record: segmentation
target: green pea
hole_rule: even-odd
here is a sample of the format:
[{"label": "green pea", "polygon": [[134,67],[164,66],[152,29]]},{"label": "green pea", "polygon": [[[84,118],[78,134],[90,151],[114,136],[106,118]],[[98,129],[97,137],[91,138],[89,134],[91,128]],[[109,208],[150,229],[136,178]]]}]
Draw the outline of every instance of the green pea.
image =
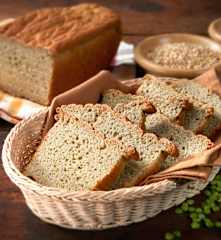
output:
[{"label": "green pea", "polygon": [[190,217],[193,219],[197,219],[198,218],[198,214],[195,212],[194,212],[190,214]]},{"label": "green pea", "polygon": [[221,228],[221,221],[217,221],[216,223],[215,221],[215,225],[217,228]]},{"label": "green pea", "polygon": [[203,212],[208,215],[209,214],[211,213],[210,207],[209,206],[205,206],[203,209]]},{"label": "green pea", "polygon": [[180,208],[178,208],[175,210],[176,214],[183,214],[183,210]]},{"label": "green pea", "polygon": [[174,232],[174,236],[178,238],[182,237],[181,236],[181,232],[177,230],[175,231]]},{"label": "green pea", "polygon": [[196,222],[194,222],[191,224],[191,228],[194,229],[199,229],[200,228],[200,224]]},{"label": "green pea", "polygon": [[181,208],[185,213],[188,209],[188,204],[184,203],[181,205]]},{"label": "green pea", "polygon": [[189,205],[193,205],[194,204],[194,200],[192,199],[188,199],[187,202]]},{"label": "green pea", "polygon": [[212,228],[214,225],[212,221],[208,218],[207,218],[203,221],[205,221],[205,225],[209,228]]},{"label": "green pea", "polygon": [[196,212],[198,213],[202,213],[202,209],[200,208],[196,208]]},{"label": "green pea", "polygon": [[193,206],[189,207],[188,211],[191,213],[195,211],[195,207],[191,207]]},{"label": "green pea", "polygon": [[174,235],[173,234],[168,232],[168,233],[165,234],[165,240],[173,240],[174,239]]},{"label": "green pea", "polygon": [[216,212],[220,211],[220,207],[219,206],[215,206],[212,208],[214,212]]}]

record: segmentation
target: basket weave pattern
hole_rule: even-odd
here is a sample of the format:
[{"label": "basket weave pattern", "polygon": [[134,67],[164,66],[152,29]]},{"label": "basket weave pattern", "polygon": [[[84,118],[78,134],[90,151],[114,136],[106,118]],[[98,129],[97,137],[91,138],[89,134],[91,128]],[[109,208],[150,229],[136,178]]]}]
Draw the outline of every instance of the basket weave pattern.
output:
[{"label": "basket weave pattern", "polygon": [[162,211],[167,209],[182,202],[187,198],[198,194],[215,176],[220,168],[214,167],[209,179],[206,183],[202,181],[191,181],[185,184],[179,185],[172,181],[166,180],[156,183],[140,187],[134,187],[121,189],[110,191],[96,191],[68,192],[54,188],[46,187],[41,185],[27,177],[21,174],[21,171],[28,162],[40,139],[41,131],[46,115],[46,110],[34,115],[27,120],[21,122],[14,127],[6,139],[3,148],[2,157],[4,169],[9,177],[21,190],[28,206],[32,211],[36,215],[44,221],[63,227],[77,229],[99,230],[126,225],[144,220],[154,216]]}]

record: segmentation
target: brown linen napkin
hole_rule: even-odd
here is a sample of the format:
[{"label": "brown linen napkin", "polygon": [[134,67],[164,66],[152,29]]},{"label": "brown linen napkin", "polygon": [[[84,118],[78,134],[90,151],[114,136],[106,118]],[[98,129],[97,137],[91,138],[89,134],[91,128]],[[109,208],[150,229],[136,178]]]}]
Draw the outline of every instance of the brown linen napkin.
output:
[{"label": "brown linen napkin", "polygon": [[162,181],[166,179],[172,179],[170,180],[177,179],[196,180],[200,180],[198,179],[205,180],[205,182],[208,178],[211,172],[212,168],[210,167],[193,167],[195,168],[191,168],[183,170],[178,170],[178,171],[166,174],[160,174],[160,173],[152,175],[144,180],[139,184],[140,186],[157,182]]},{"label": "brown linen napkin", "polygon": [[[96,75],[85,82],[55,97],[52,102],[49,108],[48,114],[45,122],[43,132],[43,137],[47,132],[53,125],[55,121],[54,116],[57,107],[62,105],[74,103],[77,104],[96,103],[100,100],[101,95],[105,90],[112,89],[118,89],[125,93],[134,92],[138,86],[138,81],[133,80],[125,81],[121,81],[108,71],[101,71]],[[124,83],[127,82],[127,84]]]},{"label": "brown linen napkin", "polygon": [[216,67],[209,70],[203,74],[194,79],[193,81],[195,81],[205,86],[220,96],[221,96],[221,64],[220,64],[216,66]]},{"label": "brown linen napkin", "polygon": [[213,166],[221,166],[221,144],[219,144],[214,147],[201,153],[195,155],[184,160],[178,162],[169,168],[148,177],[142,181],[139,185],[149,184],[154,182],[158,182],[167,179],[200,179],[207,180],[211,172]]}]

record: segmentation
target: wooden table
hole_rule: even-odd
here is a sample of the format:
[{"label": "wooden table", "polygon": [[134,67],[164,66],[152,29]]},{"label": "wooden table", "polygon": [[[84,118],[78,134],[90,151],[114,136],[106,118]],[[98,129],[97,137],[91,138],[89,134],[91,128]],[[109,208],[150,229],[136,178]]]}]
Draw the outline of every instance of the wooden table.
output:
[{"label": "wooden table", "polygon": [[[181,217],[175,214],[173,209],[163,212],[156,217],[138,224],[134,224],[128,227],[123,227],[99,232],[67,230],[44,223],[34,216],[26,206],[21,193],[16,186],[9,181],[8,177],[4,173],[1,164],[0,172],[0,240],[26,240],[30,239],[35,240],[44,240],[49,239],[54,240],[77,239],[81,240],[88,239],[106,239],[104,240],[113,239],[117,240],[124,239],[155,239],[153,240],[163,239],[164,233],[171,230],[178,229],[182,231],[183,239],[194,240],[192,239],[209,240],[221,240],[221,231],[212,229],[211,230],[205,229],[194,231],[189,229],[189,221],[186,217]],[[124,39],[130,42],[136,43],[145,36],[161,33],[172,32],[188,32],[200,34],[206,34],[209,22],[218,17],[221,17],[221,2],[218,0],[197,0],[193,1],[189,0],[176,0],[178,1],[169,0],[165,1],[161,0],[148,1],[142,0],[105,0],[101,1],[96,1],[114,9],[122,14]],[[28,11],[37,8],[69,5],[82,1],[60,0],[11,0],[3,1],[0,1],[0,20],[10,17],[15,17]],[[5,137],[11,128],[12,125],[0,119],[0,152]]]}]

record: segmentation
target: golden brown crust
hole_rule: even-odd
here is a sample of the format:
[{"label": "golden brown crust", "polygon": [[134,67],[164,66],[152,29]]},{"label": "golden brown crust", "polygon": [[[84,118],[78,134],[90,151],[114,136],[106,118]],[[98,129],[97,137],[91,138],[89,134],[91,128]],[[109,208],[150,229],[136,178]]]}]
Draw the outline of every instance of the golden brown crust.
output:
[{"label": "golden brown crust", "polygon": [[63,8],[42,9],[30,12],[25,15],[18,18],[13,22],[5,26],[0,28],[0,35],[14,39],[19,42],[31,47],[47,49],[50,53],[55,53],[66,48],[71,47],[75,44],[92,38],[109,28],[115,28],[120,33],[120,20],[117,14],[106,8],[95,4],[78,4],[80,5]]},{"label": "golden brown crust", "polygon": [[138,176],[133,178],[133,180],[129,181],[124,183],[124,186],[127,187],[138,186],[143,180],[149,176],[158,172],[159,172],[162,162],[165,160],[168,155],[167,153],[163,152],[161,152],[161,154],[158,160],[159,161],[154,161],[147,166],[144,170],[142,174],[138,175]]},{"label": "golden brown crust", "polygon": [[179,156],[179,151],[175,144],[174,144],[169,140],[166,138],[160,138],[159,141],[166,146],[166,152],[165,152],[168,156],[168,154],[172,156],[177,157]]},{"label": "golden brown crust", "polygon": [[[107,29],[100,34],[96,36],[88,41],[84,41],[73,47],[70,51],[66,51],[62,54],[56,56],[55,58],[53,76],[50,83],[49,96],[49,104],[53,98],[59,94],[67,90],[72,88],[88,79],[98,73],[102,69],[106,69],[111,64],[112,59],[115,54],[119,44],[121,36],[115,29]],[[96,55],[96,62],[94,60]]]},{"label": "golden brown crust", "polygon": [[96,185],[92,190],[110,190],[112,185],[116,180],[119,175],[123,170],[125,166],[126,162],[124,158],[122,158],[113,168],[109,174],[105,176],[106,177],[99,181],[98,181]]},{"label": "golden brown crust", "polygon": [[206,114],[204,119],[198,127],[194,132],[194,133],[198,134],[202,133],[205,128],[207,128],[210,118],[213,117],[214,113],[214,108],[212,107],[208,107],[206,110]]}]

